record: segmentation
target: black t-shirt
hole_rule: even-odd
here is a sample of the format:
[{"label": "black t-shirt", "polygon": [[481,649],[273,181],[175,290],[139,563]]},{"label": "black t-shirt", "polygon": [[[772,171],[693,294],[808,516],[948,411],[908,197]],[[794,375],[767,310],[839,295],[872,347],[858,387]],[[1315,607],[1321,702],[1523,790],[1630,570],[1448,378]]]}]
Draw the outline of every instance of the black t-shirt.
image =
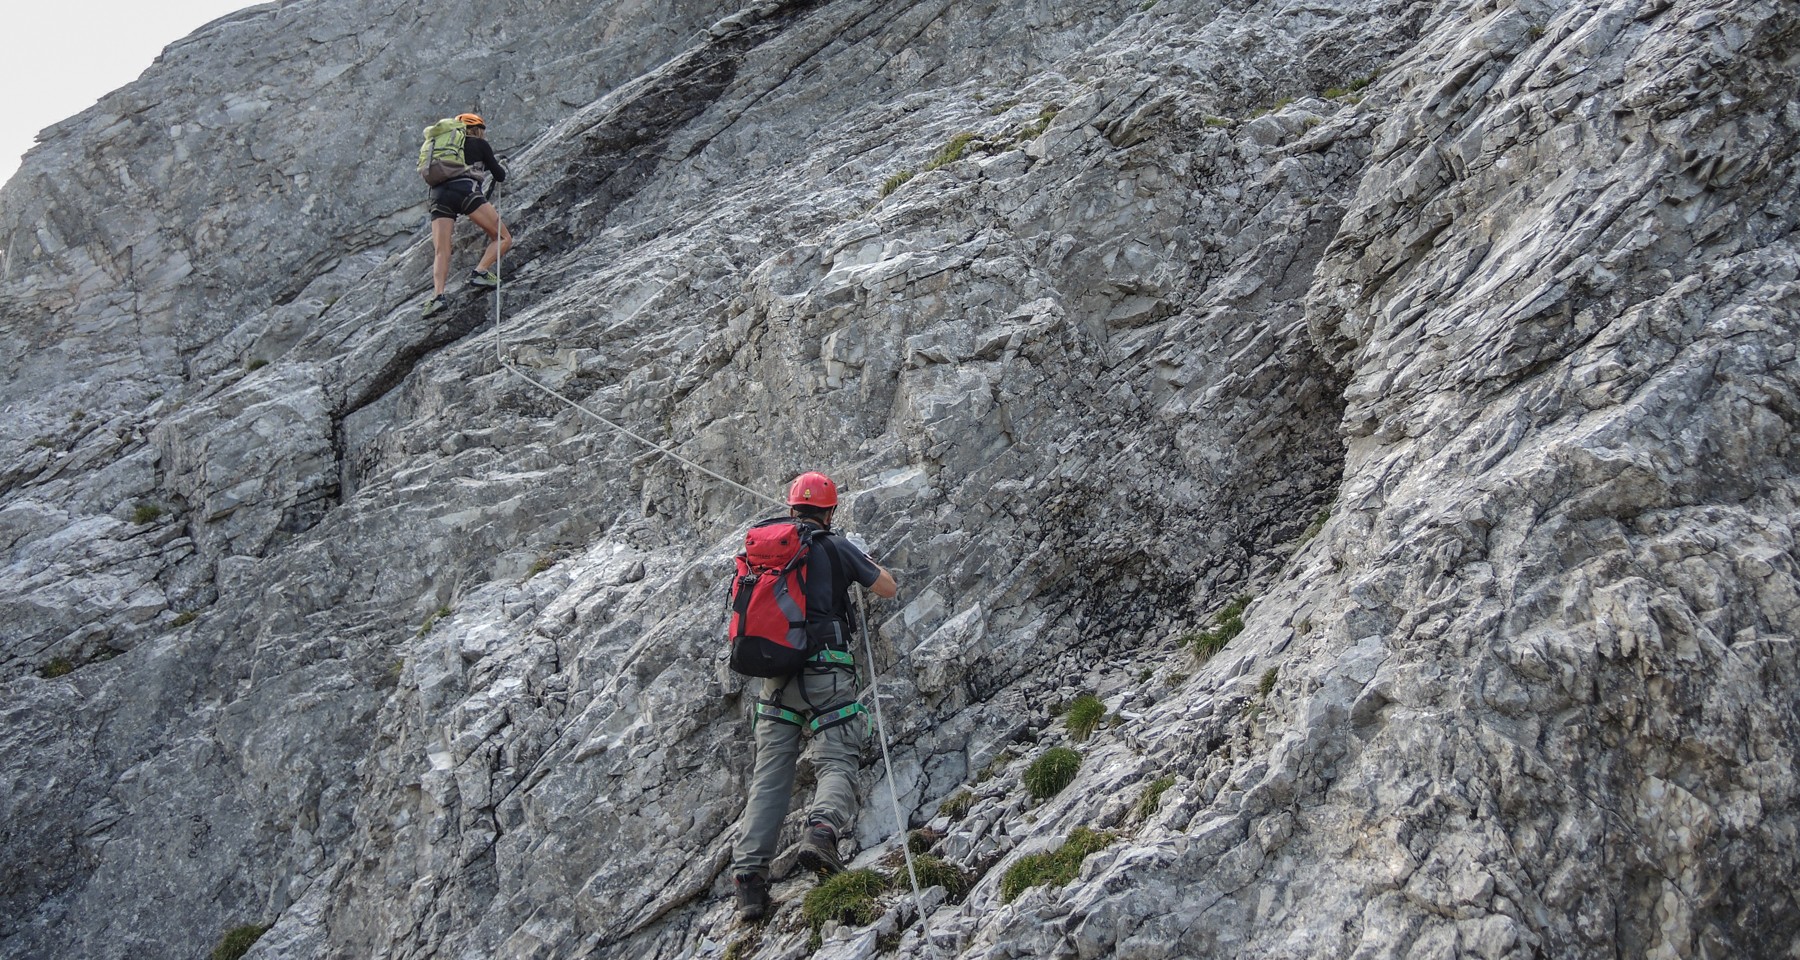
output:
[{"label": "black t-shirt", "polygon": [[464,163],[471,168],[479,167],[486,172],[492,174],[494,181],[500,183],[506,181],[506,172],[499,162],[490,144],[484,139],[469,136],[464,138]]},{"label": "black t-shirt", "polygon": [[848,591],[852,582],[866,587],[873,586],[882,571],[870,558],[849,541],[840,536],[821,530],[815,530],[807,563],[807,578],[804,589],[807,605],[807,622],[812,625],[836,621],[849,624],[852,619]]}]

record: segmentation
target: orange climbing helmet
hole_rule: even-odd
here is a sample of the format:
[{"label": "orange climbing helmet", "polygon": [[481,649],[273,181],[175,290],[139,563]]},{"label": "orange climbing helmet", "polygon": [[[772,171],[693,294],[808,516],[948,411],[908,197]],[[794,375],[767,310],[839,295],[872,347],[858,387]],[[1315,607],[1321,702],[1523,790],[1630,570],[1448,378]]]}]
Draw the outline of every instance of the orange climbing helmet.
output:
[{"label": "orange climbing helmet", "polygon": [[485,128],[485,123],[482,117],[474,113],[461,113],[455,119],[469,126],[480,127]]},{"label": "orange climbing helmet", "polygon": [[790,506],[810,506],[822,508],[834,508],[838,501],[837,486],[829,477],[817,472],[806,472],[797,477],[791,484],[788,492],[787,501]]}]

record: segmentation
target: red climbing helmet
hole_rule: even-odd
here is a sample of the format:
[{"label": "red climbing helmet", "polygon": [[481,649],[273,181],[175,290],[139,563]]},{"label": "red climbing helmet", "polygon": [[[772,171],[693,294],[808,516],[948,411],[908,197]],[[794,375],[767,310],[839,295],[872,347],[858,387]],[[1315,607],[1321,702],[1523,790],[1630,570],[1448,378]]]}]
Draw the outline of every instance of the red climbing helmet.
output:
[{"label": "red climbing helmet", "polygon": [[836,507],[838,500],[836,484],[824,474],[816,472],[808,472],[802,474],[793,481],[788,492],[787,501],[790,506],[812,506],[822,508]]}]

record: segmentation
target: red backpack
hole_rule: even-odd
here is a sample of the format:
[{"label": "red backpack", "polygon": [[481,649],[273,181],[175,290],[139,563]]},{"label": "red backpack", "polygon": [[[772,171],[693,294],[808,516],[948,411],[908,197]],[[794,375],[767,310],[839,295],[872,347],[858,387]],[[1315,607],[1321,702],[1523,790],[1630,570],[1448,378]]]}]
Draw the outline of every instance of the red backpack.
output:
[{"label": "red backpack", "polygon": [[730,666],[735,672],[752,677],[785,677],[799,672],[811,653],[806,632],[806,566],[813,534],[812,526],[789,518],[776,518],[755,523],[746,533],[744,550],[736,558],[736,574],[729,589],[730,609],[728,636],[731,647]]}]

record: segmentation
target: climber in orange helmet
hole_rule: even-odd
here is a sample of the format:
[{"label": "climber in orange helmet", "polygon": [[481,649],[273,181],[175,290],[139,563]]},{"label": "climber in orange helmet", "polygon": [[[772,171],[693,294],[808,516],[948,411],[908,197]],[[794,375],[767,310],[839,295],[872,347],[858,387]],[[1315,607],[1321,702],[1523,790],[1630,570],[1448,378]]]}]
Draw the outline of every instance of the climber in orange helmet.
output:
[{"label": "climber in orange helmet", "polygon": [[[466,113],[426,128],[426,142],[421,149],[421,173],[430,168],[446,178],[435,182],[431,174],[426,175],[431,187],[430,212],[431,236],[434,252],[433,275],[433,298],[425,305],[424,314],[429,316],[446,306],[445,288],[450,268],[451,239],[457,216],[466,216],[486,233],[490,241],[468,281],[472,286],[491,289],[499,286],[500,279],[493,266],[511,246],[513,240],[496,209],[483,193],[481,177],[490,174],[495,183],[505,182],[507,174],[485,137],[486,123],[478,114]],[[442,161],[447,157],[447,164],[429,164],[434,157]]]}]

